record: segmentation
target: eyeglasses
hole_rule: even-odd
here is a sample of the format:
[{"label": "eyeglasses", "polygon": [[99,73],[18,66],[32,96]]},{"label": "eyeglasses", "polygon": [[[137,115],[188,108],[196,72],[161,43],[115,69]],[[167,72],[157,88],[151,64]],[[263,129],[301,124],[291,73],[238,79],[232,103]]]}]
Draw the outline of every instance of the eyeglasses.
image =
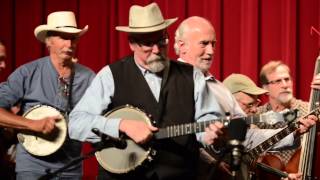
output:
[{"label": "eyeglasses", "polygon": [[139,46],[143,46],[151,48],[152,47],[155,45],[157,45],[159,47],[164,47],[168,45],[169,40],[167,37],[159,40],[153,41],[136,41],[136,42]]},{"label": "eyeglasses", "polygon": [[135,43],[141,47],[150,48],[151,48],[155,45],[156,45],[161,48],[167,46],[169,42],[169,35],[166,33],[163,34],[159,36],[158,37],[158,39],[156,39],[157,37],[151,36],[137,36],[135,35],[129,36],[129,40],[131,43]]},{"label": "eyeglasses", "polygon": [[281,84],[283,81],[287,83],[291,82],[291,78],[289,77],[285,77],[287,78],[283,78],[274,80],[268,82],[268,84],[272,84],[277,85]]},{"label": "eyeglasses", "polygon": [[260,99],[256,99],[255,101],[248,103],[243,102],[239,101],[242,105],[244,105],[247,109],[251,109],[251,108],[259,106],[259,105],[261,102],[261,100]]}]

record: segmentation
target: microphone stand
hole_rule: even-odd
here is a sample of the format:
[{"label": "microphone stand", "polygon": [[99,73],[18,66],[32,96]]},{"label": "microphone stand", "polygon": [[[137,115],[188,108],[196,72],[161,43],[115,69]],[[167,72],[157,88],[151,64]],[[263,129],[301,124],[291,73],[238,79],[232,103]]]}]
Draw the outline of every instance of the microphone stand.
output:
[{"label": "microphone stand", "polygon": [[220,149],[221,153],[217,159],[218,160],[214,163],[211,163],[212,167],[210,168],[210,172],[209,172],[207,180],[209,180],[213,179],[213,177],[215,174],[217,170],[217,169],[227,153],[226,149],[222,148]]},{"label": "microphone stand", "polygon": [[218,160],[218,161],[215,168],[211,171],[208,177],[209,179],[213,176],[216,169],[219,165],[226,153],[230,153],[231,157],[230,158],[231,178],[229,179],[234,180],[236,179],[236,172],[239,171],[241,164],[244,147],[241,142],[245,140],[245,138],[247,130],[247,126],[246,122],[242,119],[238,119],[240,120],[230,120],[228,127],[228,140],[227,147],[226,149]]},{"label": "microphone stand", "polygon": [[82,161],[91,157],[98,151],[100,151],[105,148],[109,146],[106,146],[111,144],[102,141],[98,143],[97,142],[97,147],[96,147],[91,151],[89,153],[85,154],[84,155],[77,158],[75,158],[69,162],[69,163],[64,166],[60,168],[55,171],[51,172],[51,170],[50,169],[46,169],[46,175],[41,176],[39,179],[40,180],[49,180],[57,176],[58,174],[63,172],[70,167],[79,163]]},{"label": "microphone stand", "polygon": [[231,176],[230,180],[235,180],[237,176],[237,172],[242,170],[241,169],[242,161],[244,153],[244,146],[242,145],[242,141],[237,140],[233,139],[234,140],[228,140],[230,141],[228,143],[230,147],[229,148],[231,154],[230,161]]}]

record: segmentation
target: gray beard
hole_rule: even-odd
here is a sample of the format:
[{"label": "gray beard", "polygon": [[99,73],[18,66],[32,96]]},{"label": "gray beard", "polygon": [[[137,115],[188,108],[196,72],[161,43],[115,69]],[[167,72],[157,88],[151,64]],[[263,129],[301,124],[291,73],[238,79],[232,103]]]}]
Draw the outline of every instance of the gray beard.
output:
[{"label": "gray beard", "polygon": [[292,99],[293,98],[293,94],[292,93],[285,96],[279,96],[279,98],[278,99],[281,104],[285,104],[289,103]]},{"label": "gray beard", "polygon": [[164,69],[168,64],[168,60],[164,57],[158,56],[153,56],[155,57],[151,57],[147,62],[148,70],[154,73],[157,73],[163,71]]},{"label": "gray beard", "polygon": [[167,62],[165,61],[155,61],[148,65],[150,71],[154,73],[157,73],[163,71],[166,66],[167,66]]}]

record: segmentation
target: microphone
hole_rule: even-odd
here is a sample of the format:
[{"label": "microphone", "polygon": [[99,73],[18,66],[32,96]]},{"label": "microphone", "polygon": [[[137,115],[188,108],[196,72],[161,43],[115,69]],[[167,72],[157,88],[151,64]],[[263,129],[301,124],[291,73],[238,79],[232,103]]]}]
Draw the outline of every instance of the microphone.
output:
[{"label": "microphone", "polygon": [[242,119],[233,119],[235,120],[230,120],[230,122],[228,126],[228,133],[230,138],[228,142],[228,146],[231,152],[231,161],[230,163],[233,176],[235,176],[235,172],[239,170],[240,168],[241,163],[242,159],[242,155],[244,148],[243,144],[242,146],[242,141],[244,141],[246,136],[247,128],[246,122]]},{"label": "microphone", "polygon": [[127,143],[126,140],[119,138],[115,138],[106,134],[102,132],[98,129],[96,128],[92,128],[91,131],[95,134],[101,138],[101,141],[104,145],[112,147],[115,147],[119,149],[124,149],[127,147]]}]

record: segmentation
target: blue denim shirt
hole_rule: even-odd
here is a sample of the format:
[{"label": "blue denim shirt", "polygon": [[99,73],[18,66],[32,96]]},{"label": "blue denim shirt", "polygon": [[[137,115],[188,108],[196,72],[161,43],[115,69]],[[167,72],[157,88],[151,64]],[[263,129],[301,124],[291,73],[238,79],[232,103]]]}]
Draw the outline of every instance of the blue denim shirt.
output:
[{"label": "blue denim shirt", "polygon": [[[20,101],[22,114],[35,105],[44,104],[52,106],[63,111],[66,110],[67,104],[67,99],[62,90],[63,86],[59,80],[59,76],[49,57],[44,57],[26,64],[16,69],[9,77],[7,81],[0,84],[0,107],[8,109],[18,102]],[[63,166],[71,160],[64,157],[44,158],[39,158],[31,155],[19,144],[17,148],[16,165],[16,171],[30,171],[43,173],[48,168],[55,170]],[[94,77],[94,72],[88,68],[79,64],[75,64],[75,73],[72,88],[72,99],[71,106],[74,107],[79,100]],[[72,174],[82,174],[81,165],[77,165],[79,166],[68,173]],[[75,154],[71,151],[65,151],[66,157],[70,156],[75,157],[79,156],[81,151],[79,151]],[[69,146],[67,142],[65,146]]]}]

